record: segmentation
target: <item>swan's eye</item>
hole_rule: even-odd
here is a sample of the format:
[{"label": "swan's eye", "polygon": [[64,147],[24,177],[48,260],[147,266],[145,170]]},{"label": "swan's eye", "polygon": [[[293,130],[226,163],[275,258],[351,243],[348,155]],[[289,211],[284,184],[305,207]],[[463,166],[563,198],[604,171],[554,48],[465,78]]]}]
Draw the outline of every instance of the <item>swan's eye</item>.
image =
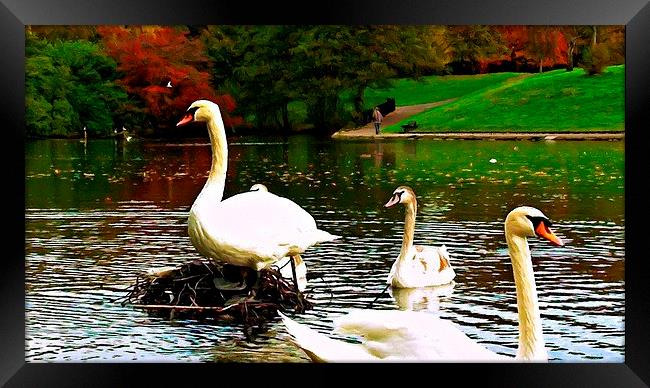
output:
[{"label": "swan's eye", "polygon": [[190,107],[189,109],[188,107],[187,114],[189,114],[194,115],[195,113],[199,108],[200,107]]},{"label": "swan's eye", "polygon": [[404,194],[404,191],[398,191],[400,192],[395,192],[394,195],[394,197],[397,197],[400,201],[401,199],[402,194]]}]

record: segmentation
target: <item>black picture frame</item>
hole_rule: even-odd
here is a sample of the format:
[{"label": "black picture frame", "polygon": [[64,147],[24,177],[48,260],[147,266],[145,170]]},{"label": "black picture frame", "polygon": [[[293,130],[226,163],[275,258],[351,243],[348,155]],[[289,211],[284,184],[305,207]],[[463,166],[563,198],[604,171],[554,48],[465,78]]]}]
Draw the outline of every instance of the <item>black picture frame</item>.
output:
[{"label": "black picture frame", "polygon": [[418,365],[416,370],[400,364],[400,373],[413,383],[442,384],[445,376],[457,385],[471,381],[490,386],[602,386],[633,387],[650,385],[650,323],[649,282],[646,278],[643,238],[647,208],[645,204],[648,155],[645,151],[644,114],[648,109],[650,57],[646,51],[650,45],[650,5],[647,0],[592,0],[570,1],[501,0],[497,1],[464,0],[426,1],[367,0],[351,2],[338,1],[293,3],[288,2],[141,0],[0,0],[0,70],[0,105],[2,112],[4,151],[8,158],[2,165],[10,177],[3,177],[7,201],[4,205],[5,241],[12,248],[4,250],[0,278],[0,385],[16,386],[143,386],[138,381],[153,387],[160,385],[193,386],[195,378],[206,378],[210,384],[218,384],[227,375],[249,386],[251,379],[272,380],[284,384],[293,381],[306,384],[328,380],[344,382],[348,375],[367,380],[395,374],[395,366],[354,365],[345,367],[308,365],[297,368],[310,374],[297,377],[292,366],[258,364],[253,367],[233,363],[222,367],[211,364],[201,364],[31,363],[25,363],[24,204],[24,144],[25,140],[24,103],[24,29],[25,25],[99,24],[413,24],[612,25],[626,25],[625,218],[626,259],[625,268],[625,362],[619,364],[597,363],[515,364],[436,364]]}]

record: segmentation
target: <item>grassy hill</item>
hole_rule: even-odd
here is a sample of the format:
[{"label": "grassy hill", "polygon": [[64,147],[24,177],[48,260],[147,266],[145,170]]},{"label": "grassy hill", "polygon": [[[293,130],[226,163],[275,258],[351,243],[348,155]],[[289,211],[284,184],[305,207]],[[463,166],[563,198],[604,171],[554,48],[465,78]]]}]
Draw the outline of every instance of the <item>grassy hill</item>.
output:
[{"label": "grassy hill", "polygon": [[366,108],[371,108],[385,101],[387,97],[395,98],[397,106],[415,105],[440,101],[463,96],[478,90],[498,85],[509,79],[519,76],[521,73],[491,73],[493,74],[470,75],[428,76],[420,80],[402,79],[395,80],[390,88],[384,89],[377,89],[367,88],[364,97]]},{"label": "grassy hill", "polygon": [[370,92],[369,97],[375,93],[383,96],[391,92],[396,95],[397,105],[416,104],[458,97],[455,101],[418,114],[385,129],[386,132],[401,132],[401,125],[411,120],[417,120],[419,132],[541,132],[624,131],[624,65],[609,67],[602,75],[587,76],[581,68],[570,72],[559,70],[538,74],[497,73],[486,76],[468,76],[451,79],[446,84],[441,80],[431,79],[428,85],[412,86],[413,81],[403,80],[390,90]]}]

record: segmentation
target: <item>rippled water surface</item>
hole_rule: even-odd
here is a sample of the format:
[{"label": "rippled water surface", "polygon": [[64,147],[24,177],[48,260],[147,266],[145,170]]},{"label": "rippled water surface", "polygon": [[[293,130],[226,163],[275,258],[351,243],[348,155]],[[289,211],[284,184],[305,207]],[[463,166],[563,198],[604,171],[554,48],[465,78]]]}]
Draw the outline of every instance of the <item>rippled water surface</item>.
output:
[{"label": "rippled water surface", "polygon": [[[534,238],[530,240],[546,344],[552,361],[624,361],[624,142],[570,142],[401,140],[386,142],[339,142],[302,136],[284,138],[230,138],[229,165],[225,197],[247,190],[254,183],[265,183],[272,192],[293,199],[313,215],[322,229],[345,237],[341,240],[313,247],[304,254],[310,280],[307,291],[316,308],[294,318],[326,334],[332,329],[332,319],[352,308],[366,308],[383,289],[386,276],[400,249],[404,210],[400,207],[385,209],[383,205],[398,185],[411,185],[419,198],[415,243],[447,246],[457,274],[454,286],[384,293],[372,308],[426,310],[458,324],[467,335],[498,353],[514,356],[518,339],[515,288],[503,232],[503,220],[510,209],[523,204],[539,207],[554,223],[554,231],[568,244],[557,248]],[[282,325],[275,321],[248,341],[240,327],[209,324],[189,320],[169,321],[115,302],[134,281],[138,272],[155,267],[180,264],[199,257],[188,239],[186,226],[188,210],[206,179],[210,163],[210,148],[206,139],[176,143],[147,141],[130,142],[45,140],[26,143],[26,356],[28,361],[309,361],[306,356],[288,342]]]}]

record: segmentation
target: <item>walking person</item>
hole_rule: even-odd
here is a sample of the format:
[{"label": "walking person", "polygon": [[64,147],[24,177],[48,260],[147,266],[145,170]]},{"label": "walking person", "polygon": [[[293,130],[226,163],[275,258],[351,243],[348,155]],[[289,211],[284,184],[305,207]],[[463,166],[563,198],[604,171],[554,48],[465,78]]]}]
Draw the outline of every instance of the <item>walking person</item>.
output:
[{"label": "walking person", "polygon": [[383,119],[383,116],[380,111],[378,107],[375,107],[373,113],[373,120],[375,128],[376,136],[377,134],[378,136],[379,132],[380,125]]}]

